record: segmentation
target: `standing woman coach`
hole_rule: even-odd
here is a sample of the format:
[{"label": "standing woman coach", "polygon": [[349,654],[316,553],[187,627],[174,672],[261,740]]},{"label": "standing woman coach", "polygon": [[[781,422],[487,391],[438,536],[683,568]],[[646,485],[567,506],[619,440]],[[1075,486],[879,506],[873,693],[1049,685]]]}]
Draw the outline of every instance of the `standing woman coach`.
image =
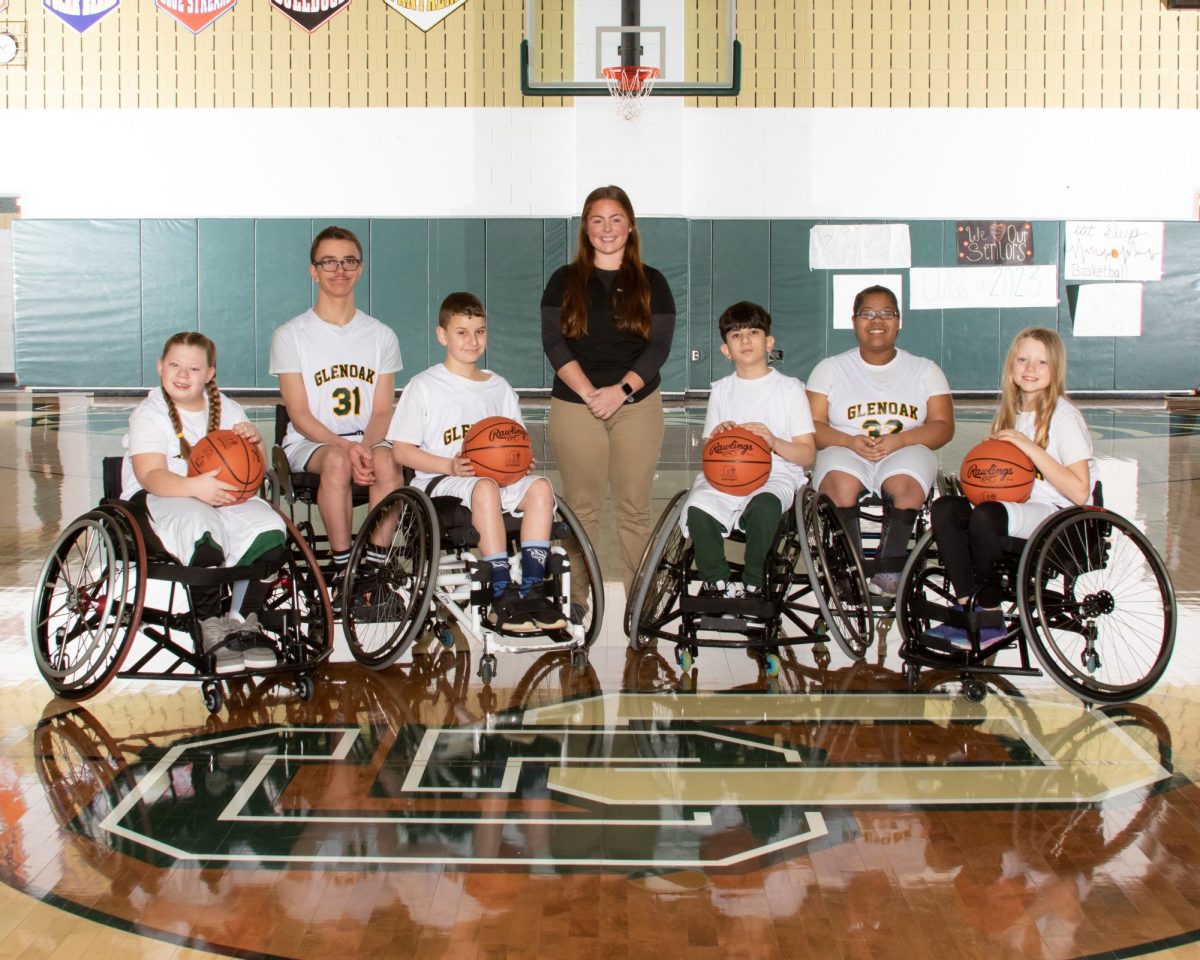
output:
[{"label": "standing woman coach", "polygon": [[675,306],[669,286],[660,272],[642,264],[634,211],[626,193],[616,185],[592,190],[584,204],[575,260],[552,274],[541,300],[543,348],[555,371],[548,431],[562,478],[562,494],[576,513],[592,543],[599,544],[600,514],[606,489],[610,489],[616,519],[627,595],[650,530],[651,488],[665,430],[659,371],[669,355],[675,322]]}]

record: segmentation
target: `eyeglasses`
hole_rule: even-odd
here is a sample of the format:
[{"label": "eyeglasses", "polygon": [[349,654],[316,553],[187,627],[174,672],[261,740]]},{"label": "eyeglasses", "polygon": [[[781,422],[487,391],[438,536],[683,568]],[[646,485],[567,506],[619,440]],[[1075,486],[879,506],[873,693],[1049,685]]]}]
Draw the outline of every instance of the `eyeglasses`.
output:
[{"label": "eyeglasses", "polygon": [[339,267],[343,269],[347,272],[353,272],[359,269],[363,262],[361,259],[353,257],[341,258],[343,259],[328,258],[324,258],[318,261],[314,261],[313,265],[321,268],[324,272],[329,273],[336,272]]},{"label": "eyeglasses", "polygon": [[863,320],[870,321],[876,319],[890,320],[898,318],[899,314],[896,310],[887,309],[877,311],[873,310],[866,310],[860,311],[855,315]]}]

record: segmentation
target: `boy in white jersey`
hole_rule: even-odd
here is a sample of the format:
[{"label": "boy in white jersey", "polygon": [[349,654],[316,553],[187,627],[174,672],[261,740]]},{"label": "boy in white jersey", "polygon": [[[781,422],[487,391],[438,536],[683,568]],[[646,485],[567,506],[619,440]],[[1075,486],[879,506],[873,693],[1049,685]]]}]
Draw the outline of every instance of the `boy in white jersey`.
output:
[{"label": "boy in white jersey", "polygon": [[[767,358],[774,344],[769,313],[757,304],[743,301],[728,307],[719,319],[722,354],[734,364],[734,373],[713,383],[703,432],[705,439],[739,425],[761,436],[772,452],[771,472],[763,486],[744,496],[725,494],[712,487],[702,473],[696,479],[680,517],[681,530],[691,538],[703,596],[754,596],[762,593],[766,559],[783,511],[792,506],[796,489],[806,483],[803,468],[812,465],[815,455],[814,427],[803,382],[770,368]],[[730,584],[730,568],[724,553],[724,538],[737,526],[747,533],[742,585]]]},{"label": "boy in white jersey", "polygon": [[954,432],[953,406],[947,378],[935,363],[895,348],[901,313],[894,293],[886,287],[874,286],[862,290],[853,301],[853,324],[859,347],[817,363],[807,383],[818,449],[814,479],[819,491],[831,497],[856,540],[859,527],[857,500],[864,488],[884,499],[885,507],[878,553],[878,572],[871,578],[871,592],[894,597],[917,515],[937,476],[938,463],[934,451],[950,441]]},{"label": "boy in white jersey", "polygon": [[331,587],[336,604],[351,545],[352,527],[351,483],[368,487],[372,507],[403,482],[384,439],[392,408],[396,373],[402,366],[398,340],[390,328],[355,308],[354,288],[362,272],[362,247],[354,233],[333,225],[316,234],[310,252],[310,276],[318,285],[317,305],[275,330],[272,338],[269,371],[279,377],[281,394],[291,423],[282,445],[292,469],[321,475],[317,503],[334,560]]},{"label": "boy in white jersey", "polygon": [[[462,440],[473,424],[490,416],[503,416],[521,422],[518,397],[503,377],[477,366],[488,345],[484,306],[472,293],[451,293],[442,303],[435,335],[446,350],[445,361],[416,375],[404,389],[387,433],[396,463],[416,471],[412,485],[439,497],[455,497],[470,508],[482,559],[490,564],[494,600],[490,612],[493,626],[514,633],[560,630],[567,625],[561,613],[545,596],[543,585],[555,500],[549,479],[531,474],[503,487],[488,478],[475,477],[471,461],[461,455]],[[510,570],[503,516],[505,512],[521,517],[521,569],[519,582]]]}]

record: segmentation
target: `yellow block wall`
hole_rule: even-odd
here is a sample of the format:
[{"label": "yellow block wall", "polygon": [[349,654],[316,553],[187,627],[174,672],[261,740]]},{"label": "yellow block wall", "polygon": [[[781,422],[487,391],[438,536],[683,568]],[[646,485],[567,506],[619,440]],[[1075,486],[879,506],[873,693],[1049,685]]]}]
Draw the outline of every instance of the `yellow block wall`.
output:
[{"label": "yellow block wall", "polygon": [[[1200,107],[1200,11],[1167,11],[1158,0],[827,0],[740,0],[737,9],[737,34],[743,50],[742,92],[738,98],[691,98],[689,105],[763,107],[1066,107],[1193,108]],[[263,0],[239,0],[235,8],[196,36],[147,0],[123,0],[118,8],[81,35],[42,8],[40,0],[11,0],[0,20],[22,23],[29,47],[24,67],[0,67],[0,108],[179,107],[440,107],[561,106],[570,100],[521,97],[519,52],[525,21],[522,0],[470,0],[425,34],[380,0],[357,0],[310,36]]]}]

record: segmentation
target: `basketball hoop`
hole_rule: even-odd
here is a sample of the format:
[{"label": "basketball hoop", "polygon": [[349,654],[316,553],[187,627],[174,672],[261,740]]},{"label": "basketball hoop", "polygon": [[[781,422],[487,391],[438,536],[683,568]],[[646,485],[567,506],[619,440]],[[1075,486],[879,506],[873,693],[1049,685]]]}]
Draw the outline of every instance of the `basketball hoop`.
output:
[{"label": "basketball hoop", "polygon": [[648,96],[660,72],[658,68],[649,66],[618,66],[603,68],[602,73],[606,81],[608,89],[616,104],[618,114],[628,121],[636,120],[640,116],[644,99]]}]

